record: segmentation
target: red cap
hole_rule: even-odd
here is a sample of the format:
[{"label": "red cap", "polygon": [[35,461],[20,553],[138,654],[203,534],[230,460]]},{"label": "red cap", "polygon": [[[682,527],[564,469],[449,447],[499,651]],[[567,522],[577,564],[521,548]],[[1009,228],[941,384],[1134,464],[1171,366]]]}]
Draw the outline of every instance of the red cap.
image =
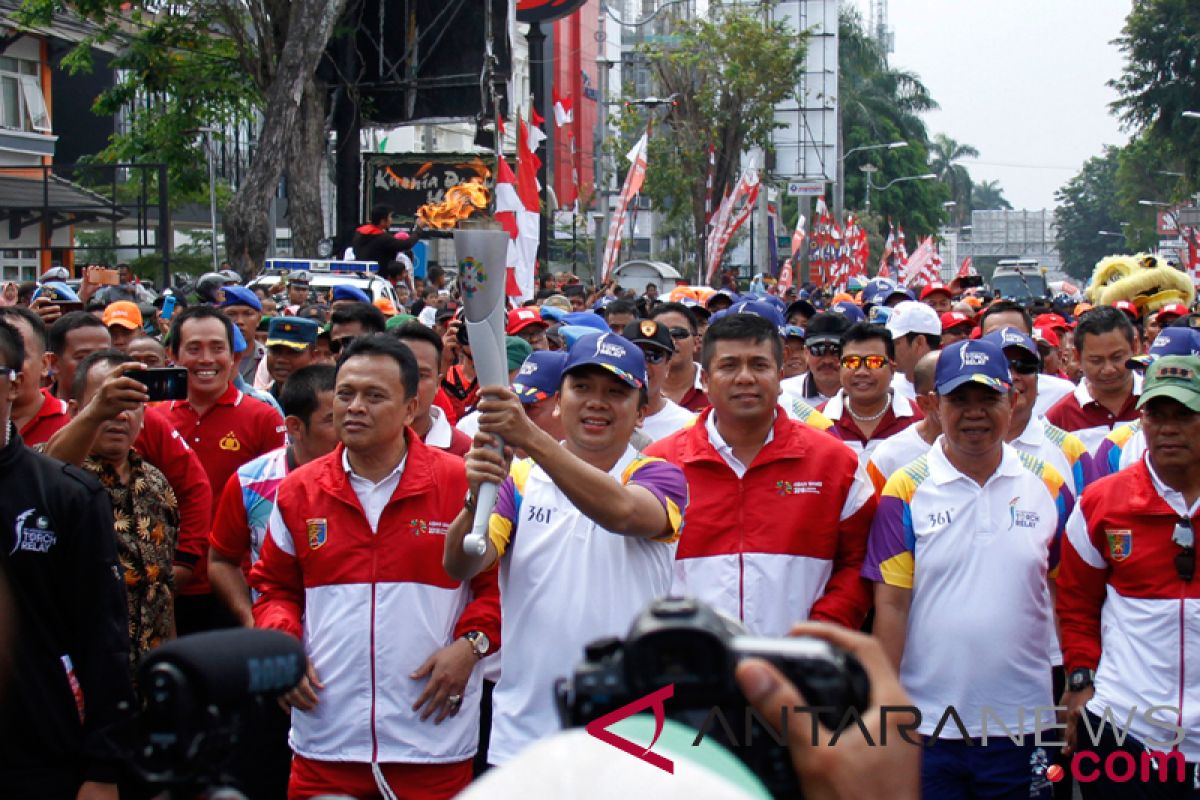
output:
[{"label": "red cap", "polygon": [[969,339],[980,339],[982,335],[982,328],[977,326],[973,328],[969,335]]},{"label": "red cap", "polygon": [[1036,317],[1034,321],[1034,326],[1055,330],[1069,330],[1072,326],[1060,315],[1053,313],[1046,313]]},{"label": "red cap", "polygon": [[1170,304],[1163,307],[1157,312],[1156,321],[1160,321],[1164,315],[1179,317],[1188,315],[1189,313],[1186,307],[1181,304],[1176,303]]},{"label": "red cap", "polygon": [[971,317],[961,312],[953,312],[945,312],[940,315],[940,321],[943,332],[964,325],[973,325],[974,321]]},{"label": "red cap", "polygon": [[1124,312],[1132,318],[1134,322],[1137,322],[1139,315],[1137,307],[1132,302],[1125,300],[1120,300],[1112,303],[1112,307],[1116,308]]},{"label": "red cap", "polygon": [[919,299],[923,301],[936,292],[941,292],[945,294],[949,297],[953,296],[949,288],[940,282],[931,282],[922,289],[920,293]]},{"label": "red cap", "polygon": [[1043,342],[1054,348],[1060,347],[1060,340],[1055,330],[1051,327],[1035,326],[1032,331],[1032,338],[1038,342]]},{"label": "red cap", "polygon": [[534,307],[520,307],[511,310],[508,314],[507,323],[507,335],[514,335],[520,331],[532,325],[548,326],[547,322],[543,319],[538,308]]}]

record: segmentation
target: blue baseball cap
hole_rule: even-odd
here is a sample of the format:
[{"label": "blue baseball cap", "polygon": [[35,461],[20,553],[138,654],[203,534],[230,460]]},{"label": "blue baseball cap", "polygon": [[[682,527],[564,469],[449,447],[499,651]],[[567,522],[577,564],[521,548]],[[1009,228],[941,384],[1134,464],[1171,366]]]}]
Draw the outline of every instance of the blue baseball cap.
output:
[{"label": "blue baseball cap", "polygon": [[1007,393],[1011,387],[1011,376],[1007,359],[1002,350],[994,342],[968,339],[956,342],[943,349],[939,357],[935,373],[935,384],[938,394],[947,395],[964,384],[975,382],[1001,393]]},{"label": "blue baseball cap", "polygon": [[866,317],[862,309],[852,302],[848,301],[841,301],[832,305],[829,310],[832,313],[840,314],[845,317],[853,324],[865,321]]},{"label": "blue baseball cap", "polygon": [[542,319],[551,322],[562,322],[568,314],[573,312],[568,312],[555,306],[543,304],[539,307],[541,313]]},{"label": "blue baseball cap", "polygon": [[315,320],[285,316],[272,318],[269,324],[266,346],[284,345],[300,351],[316,343],[320,327]]},{"label": "blue baseball cap", "polygon": [[369,296],[360,288],[350,285],[338,285],[333,288],[331,296],[331,302],[338,301],[349,301],[365,303],[371,303]]},{"label": "blue baseball cap", "polygon": [[222,308],[240,305],[249,307],[261,313],[262,309],[261,302],[255,293],[247,287],[239,285],[228,285],[223,288],[224,299],[220,306]]},{"label": "blue baseball cap", "polygon": [[1189,356],[1200,355],[1200,333],[1195,329],[1184,327],[1169,327],[1162,329],[1152,344],[1147,354],[1135,356],[1127,361],[1127,367],[1134,369],[1143,369],[1147,367],[1160,357],[1167,356]]},{"label": "blue baseball cap", "polygon": [[1036,343],[1032,338],[1017,328],[1009,326],[991,332],[981,337],[978,341],[990,342],[1002,350],[1012,347],[1018,347],[1033,355],[1036,359],[1040,360],[1040,353]]},{"label": "blue baseball cap", "polygon": [[884,305],[874,305],[869,308],[868,320],[869,324],[886,325],[892,316],[892,308]]},{"label": "blue baseball cap", "polygon": [[618,298],[606,295],[601,297],[594,302],[593,307],[593,311],[602,311],[605,307],[618,299]]},{"label": "blue baseball cap", "polygon": [[862,302],[866,305],[877,304],[883,304],[890,295],[897,290],[897,286],[895,282],[887,278],[882,278],[876,277],[869,281],[866,285],[863,290]]},{"label": "blue baseball cap", "polygon": [[611,333],[597,333],[581,337],[571,346],[562,370],[563,376],[582,366],[601,366],[634,388],[641,388],[646,385],[645,360],[643,352],[640,348],[619,335]]},{"label": "blue baseball cap", "polygon": [[718,316],[724,316],[728,314],[755,314],[768,320],[783,334],[785,323],[782,312],[773,304],[760,300],[743,300],[730,307],[725,313],[719,312],[713,315],[713,322],[717,320]]},{"label": "blue baseball cap", "polygon": [[76,292],[69,287],[66,283],[59,281],[50,281],[42,284],[37,292],[37,297],[44,297],[52,301],[75,302],[79,302],[80,299]]},{"label": "blue baseball cap", "polygon": [[609,332],[609,327],[604,318],[594,313],[585,311],[571,312],[562,317],[562,322],[566,325],[588,327],[600,332]]},{"label": "blue baseball cap", "polygon": [[232,328],[233,334],[232,345],[233,343],[233,351],[235,355],[244,352],[247,348],[247,343],[244,336],[238,326],[234,325]]},{"label": "blue baseball cap", "polygon": [[567,351],[535,351],[525,359],[513,381],[511,388],[518,396],[522,403],[529,404],[555,395],[558,391],[567,357]]},{"label": "blue baseball cap", "polygon": [[729,304],[726,308],[739,302],[742,298],[735,292],[729,289],[722,288],[713,293],[706,301],[704,305],[711,309],[714,301],[722,298],[728,300]]}]

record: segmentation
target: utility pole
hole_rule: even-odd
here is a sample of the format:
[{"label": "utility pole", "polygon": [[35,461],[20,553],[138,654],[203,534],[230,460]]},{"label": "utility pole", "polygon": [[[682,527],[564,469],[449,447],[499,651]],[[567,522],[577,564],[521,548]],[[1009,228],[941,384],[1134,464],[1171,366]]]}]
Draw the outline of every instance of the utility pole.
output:
[{"label": "utility pole", "polygon": [[594,180],[595,192],[602,216],[596,232],[594,245],[595,253],[592,269],[593,281],[597,279],[603,259],[611,212],[609,191],[610,181],[606,168],[607,164],[604,149],[608,131],[608,86],[609,70],[613,63],[604,54],[596,61],[598,73],[598,110],[593,149],[594,165]]}]

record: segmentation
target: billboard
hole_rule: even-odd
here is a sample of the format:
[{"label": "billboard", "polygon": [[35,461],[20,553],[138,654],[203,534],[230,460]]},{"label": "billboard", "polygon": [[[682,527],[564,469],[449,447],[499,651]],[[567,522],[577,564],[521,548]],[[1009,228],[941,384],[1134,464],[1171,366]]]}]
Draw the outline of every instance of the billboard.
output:
[{"label": "billboard", "polygon": [[794,97],[776,106],[775,121],[782,126],[772,134],[776,154],[773,175],[787,179],[818,179],[833,183],[837,178],[838,31],[838,0],[782,0],[773,7],[773,20],[785,22],[795,32],[809,31],[808,50],[801,82]]},{"label": "billboard", "polygon": [[363,153],[365,208],[381,203],[391,206],[398,221],[410,224],[415,222],[417,209],[426,203],[441,202],[447,189],[475,178],[482,178],[489,192],[495,188],[490,159],[486,163],[479,155],[458,153],[436,154],[423,153],[405,154]]}]

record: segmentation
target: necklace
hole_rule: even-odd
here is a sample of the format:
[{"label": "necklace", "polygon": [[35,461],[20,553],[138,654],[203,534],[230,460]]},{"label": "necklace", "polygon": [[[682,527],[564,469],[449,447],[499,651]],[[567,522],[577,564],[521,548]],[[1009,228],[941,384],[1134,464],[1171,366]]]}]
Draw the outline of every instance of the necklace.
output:
[{"label": "necklace", "polygon": [[887,411],[890,407],[891,403],[891,392],[889,391],[887,400],[879,412],[868,416],[862,416],[855,413],[852,406],[852,402],[848,397],[846,403],[846,409],[855,420],[861,422],[873,422],[879,420]]}]

